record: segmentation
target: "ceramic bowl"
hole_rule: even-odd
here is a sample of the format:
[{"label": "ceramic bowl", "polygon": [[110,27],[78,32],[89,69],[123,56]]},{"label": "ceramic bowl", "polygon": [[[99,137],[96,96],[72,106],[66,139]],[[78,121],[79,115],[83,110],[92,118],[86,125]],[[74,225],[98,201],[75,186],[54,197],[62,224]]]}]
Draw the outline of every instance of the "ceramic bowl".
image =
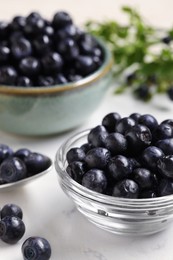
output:
[{"label": "ceramic bowl", "polygon": [[43,135],[59,133],[76,127],[83,123],[93,112],[97,108],[109,87],[110,85],[111,76],[112,60],[110,52],[107,48],[104,43],[97,40],[102,48],[104,53],[104,61],[101,67],[92,74],[74,83],[45,87],[27,87],[0,86],[0,129],[8,132],[26,135]]},{"label": "ceramic bowl", "polygon": [[78,210],[90,221],[99,227],[105,230],[118,234],[125,235],[136,235],[140,236],[153,234],[161,231],[168,227],[173,220],[173,195],[161,197],[145,199],[128,199],[109,196],[95,192],[84,187],[73,180],[66,171],[67,164],[66,155],[69,149],[73,147],[79,147],[87,141],[87,136],[90,130],[86,130],[73,136],[62,145],[57,152],[55,160],[55,166],[58,176],[59,183],[64,191],[71,199],[75,204]]}]

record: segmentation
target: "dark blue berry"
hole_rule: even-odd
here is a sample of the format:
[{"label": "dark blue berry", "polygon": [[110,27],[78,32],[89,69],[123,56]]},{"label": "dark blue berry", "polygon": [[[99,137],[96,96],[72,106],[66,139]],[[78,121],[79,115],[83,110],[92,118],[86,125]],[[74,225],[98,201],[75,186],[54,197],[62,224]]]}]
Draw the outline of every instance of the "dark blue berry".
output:
[{"label": "dark blue berry", "polygon": [[113,157],[109,162],[107,166],[108,171],[111,176],[117,181],[121,180],[122,179],[127,178],[132,172],[132,165],[129,159],[124,156],[120,155],[116,155],[118,156]]},{"label": "dark blue berry", "polygon": [[169,124],[165,124],[161,123],[163,124],[158,125],[154,132],[153,133],[153,137],[155,141],[161,140],[163,139],[172,138],[173,136],[173,127]]},{"label": "dark blue berry", "polygon": [[24,223],[19,217],[13,216],[7,216],[2,219],[1,218],[0,225],[0,236],[1,240],[5,242],[6,243],[10,244],[14,244],[18,242],[23,236],[25,232],[25,227]]},{"label": "dark blue berry", "polygon": [[23,259],[26,260],[49,260],[51,256],[51,248],[50,244],[45,238],[39,237],[30,237],[26,239],[22,245],[22,251]]},{"label": "dark blue berry", "polygon": [[19,39],[13,42],[11,46],[11,52],[14,58],[18,60],[19,60],[26,57],[30,56],[32,53],[32,48],[31,44],[27,39],[23,38],[19,38]]},{"label": "dark blue berry", "polygon": [[88,141],[92,146],[97,147],[104,147],[105,145],[105,140],[108,135],[108,133],[105,127],[100,125],[99,125],[95,127],[89,132],[88,137]]},{"label": "dark blue berry", "polygon": [[33,77],[37,75],[38,75],[38,74],[40,70],[40,63],[38,59],[34,57],[28,56],[30,57],[28,57],[21,59],[20,63],[19,64],[19,68],[22,74],[26,76],[30,76]]},{"label": "dark blue berry", "polygon": [[51,163],[51,162],[50,158],[46,156],[39,153],[30,153],[26,158],[25,156],[24,161],[26,165],[27,171],[27,176],[31,176],[39,173],[43,171],[44,171],[50,167]]},{"label": "dark blue berry", "polygon": [[140,160],[138,158],[130,157],[128,158],[132,166],[132,168],[133,170],[137,168],[140,168],[141,167]]},{"label": "dark blue berry", "polygon": [[3,163],[1,162],[9,157],[13,156],[13,150],[8,146],[4,144],[0,144],[0,163]]},{"label": "dark blue berry", "polygon": [[1,219],[2,219],[7,216],[14,216],[19,218],[22,219],[23,215],[22,209],[17,205],[15,204],[7,204],[3,206],[0,213]]},{"label": "dark blue berry", "polygon": [[112,155],[124,154],[127,150],[127,141],[126,139],[122,134],[118,133],[112,133],[108,135],[105,140],[105,147],[110,151]]},{"label": "dark blue berry", "polygon": [[126,131],[126,135],[125,135],[127,140],[129,149],[132,155],[133,154],[137,154],[143,150],[145,148],[151,144],[152,139],[152,135],[148,127],[146,126],[137,124]]},{"label": "dark blue berry", "polygon": [[6,46],[0,46],[0,64],[4,65],[5,64],[9,61],[10,55],[10,49]]},{"label": "dark blue berry", "polygon": [[145,199],[149,198],[153,198],[157,197],[157,192],[154,190],[144,190],[139,193],[139,198],[144,198],[142,199],[146,198]]},{"label": "dark blue berry", "polygon": [[58,84],[67,84],[68,83],[67,78],[61,73],[59,73],[55,75],[55,83]]},{"label": "dark blue berry", "polygon": [[80,47],[80,53],[84,55],[93,55],[93,52],[97,45],[97,43],[93,37],[89,34],[82,33],[79,38],[78,43],[79,49]]},{"label": "dark blue berry", "polygon": [[26,20],[26,24],[24,28],[24,30],[25,34],[29,36],[30,37],[34,36],[32,35],[37,35],[42,32],[43,32],[43,30],[45,26],[45,22],[37,12],[37,15],[33,13],[29,15]]},{"label": "dark blue berry", "polygon": [[43,34],[48,35],[46,36],[52,37],[54,34],[54,30],[52,26],[48,25],[44,27],[43,30]]},{"label": "dark blue berry", "polygon": [[94,147],[90,144],[88,143],[83,144],[80,148],[85,152],[85,154]]},{"label": "dark blue berry", "polygon": [[55,37],[55,42],[58,42],[60,40],[65,40],[66,38],[70,38],[75,39],[77,35],[77,30],[76,26],[72,25],[68,25],[63,28],[57,31],[56,30]]},{"label": "dark blue berry", "polygon": [[164,37],[161,39],[162,42],[168,45],[171,43],[172,39],[170,36],[171,35],[168,35]]},{"label": "dark blue berry", "polygon": [[68,165],[66,170],[70,177],[76,181],[76,182],[81,183],[83,175],[85,174],[87,170],[87,166],[86,163],[79,161],[76,161],[72,162]]},{"label": "dark blue berry", "polygon": [[16,31],[21,30],[19,31],[23,30],[24,26],[25,28],[26,22],[26,18],[22,16],[15,16],[12,21],[10,25],[10,28],[14,31]]},{"label": "dark blue berry", "polygon": [[87,164],[88,168],[92,169],[93,168],[101,169],[105,169],[107,165],[111,155],[109,151],[105,148],[99,147],[95,148],[94,148],[88,151],[87,155],[86,153],[85,161]]},{"label": "dark blue berry", "polygon": [[166,178],[165,179],[161,179],[158,186],[158,196],[163,196],[172,195],[173,193],[173,182]]},{"label": "dark blue berry", "polygon": [[9,34],[9,24],[6,22],[2,22],[1,20],[0,25],[0,39],[2,40],[3,39],[7,39],[7,38]]},{"label": "dark blue berry", "polygon": [[44,53],[50,51],[51,43],[51,41],[49,37],[47,36],[49,35],[39,35],[38,37],[34,39],[33,44],[34,47],[36,52],[38,53],[36,54],[46,54]]},{"label": "dark blue berry", "polygon": [[79,148],[72,148],[67,152],[66,156],[68,163],[70,163],[76,161],[84,161],[85,157],[85,151],[84,153],[83,149]]},{"label": "dark blue berry", "polygon": [[47,74],[52,73],[57,73],[62,70],[63,64],[63,60],[61,56],[61,55],[56,52],[50,52],[46,54],[44,55],[46,56],[43,56],[41,61],[42,61],[43,68],[45,73]]},{"label": "dark blue berry", "polygon": [[128,117],[123,117],[125,118],[120,119],[118,123],[116,124],[115,131],[120,133],[124,135],[127,131],[131,129],[136,123],[135,122],[132,118]]},{"label": "dark blue berry", "polygon": [[114,186],[112,196],[117,197],[127,198],[131,198],[133,199],[138,198],[139,190],[138,184],[134,181],[129,179],[125,179],[119,182]]},{"label": "dark blue berry", "polygon": [[141,116],[141,114],[137,113],[132,113],[129,117],[133,119],[137,124],[138,122],[138,121]]},{"label": "dark blue berry", "polygon": [[38,81],[38,86],[48,86],[46,87],[53,86],[55,83],[55,81],[53,77],[49,76],[39,76],[38,79],[37,83]]},{"label": "dark blue berry", "polygon": [[106,128],[109,133],[110,131],[110,133],[115,131],[115,127],[117,123],[121,118],[121,116],[117,113],[110,113],[108,114],[104,117],[102,121],[102,125]]},{"label": "dark blue berry", "polygon": [[167,119],[163,121],[162,120],[161,124],[167,124],[173,127],[173,119]]},{"label": "dark blue berry", "polygon": [[20,148],[22,149],[18,149],[14,154],[14,156],[20,158],[22,160],[23,160],[27,157],[28,157],[31,152],[29,149],[25,148]]},{"label": "dark blue berry", "polygon": [[135,182],[139,185],[140,189],[149,189],[153,187],[154,181],[153,173],[149,170],[145,168],[137,168],[133,170],[133,177],[132,177]]},{"label": "dark blue berry", "polygon": [[72,19],[68,13],[63,11],[59,12],[58,12],[54,15],[52,23],[53,27],[56,29],[62,28],[68,25],[72,24]]},{"label": "dark blue berry", "polygon": [[84,174],[82,181],[82,185],[87,188],[100,193],[104,193],[107,187],[107,179],[104,171],[97,169],[92,169],[88,171]]},{"label": "dark blue berry", "polygon": [[26,170],[26,166],[24,162],[20,159],[16,157],[10,157],[3,161],[0,166],[0,180],[4,182],[9,183],[17,181],[25,178],[27,174]]},{"label": "dark blue berry", "polygon": [[78,57],[76,57],[75,66],[76,69],[78,73],[82,75],[82,76],[86,76],[92,73],[96,68],[95,64],[92,57],[84,55],[78,55]]},{"label": "dark blue berry", "polygon": [[70,82],[74,82],[78,81],[82,79],[82,76],[77,74],[75,75],[71,74],[71,76],[69,73],[68,78],[69,83]]},{"label": "dark blue berry", "polygon": [[159,172],[163,177],[167,177],[173,179],[173,155],[168,155],[166,156],[162,156],[162,158],[160,158],[157,162],[157,168]]},{"label": "dark blue berry", "polygon": [[145,115],[141,115],[141,116],[138,120],[138,122],[139,124],[147,126],[150,130],[151,132],[155,130],[158,125],[158,122],[155,117],[149,114],[143,114]]},{"label": "dark blue berry", "polygon": [[33,85],[33,83],[29,77],[24,76],[20,76],[19,78],[18,76],[17,82],[17,86],[25,87],[29,87]]},{"label": "dark blue berry", "polygon": [[79,52],[78,47],[76,43],[73,39],[69,38],[66,38],[66,39],[59,41],[58,42],[56,46],[57,51],[67,60],[70,60],[76,58],[79,54]]},{"label": "dark blue berry", "polygon": [[140,85],[135,91],[135,93],[134,93],[138,99],[145,101],[149,100],[151,96],[150,90],[148,86],[146,85]]},{"label": "dark blue berry", "polygon": [[155,146],[161,149],[165,155],[169,155],[173,154],[173,138],[170,138],[166,139],[160,140],[155,143]]},{"label": "dark blue berry", "polygon": [[0,84],[9,85],[16,85],[17,75],[17,71],[11,66],[3,66],[5,67],[1,67],[0,70]]},{"label": "dark blue berry", "polygon": [[154,146],[150,146],[146,148],[143,152],[142,157],[142,161],[144,165],[148,168],[152,170],[156,170],[158,160],[162,158],[164,155],[163,151],[160,149]]}]

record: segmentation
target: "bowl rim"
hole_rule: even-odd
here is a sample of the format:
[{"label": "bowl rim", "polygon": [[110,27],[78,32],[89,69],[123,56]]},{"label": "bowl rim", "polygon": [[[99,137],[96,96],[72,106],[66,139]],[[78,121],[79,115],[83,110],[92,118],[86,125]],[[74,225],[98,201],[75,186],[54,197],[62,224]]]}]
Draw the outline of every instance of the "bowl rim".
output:
[{"label": "bowl rim", "polygon": [[99,202],[103,204],[108,204],[113,206],[122,205],[128,205],[128,208],[132,207],[136,207],[143,208],[147,206],[148,208],[152,208],[155,206],[162,206],[167,204],[168,205],[173,203],[173,194],[160,197],[150,198],[141,198],[133,199],[127,198],[115,197],[108,195],[99,193],[88,189],[83,186],[72,179],[68,174],[65,168],[66,156],[64,153],[71,144],[75,144],[75,141],[79,140],[81,138],[87,137],[88,134],[91,129],[87,129],[83,131],[81,131],[73,135],[69,138],[63,143],[62,144],[57,151],[54,162],[56,171],[62,182],[66,185],[76,193],[86,199],[90,199],[95,202]]},{"label": "bowl rim", "polygon": [[93,83],[105,76],[111,69],[113,65],[113,60],[111,52],[104,42],[99,38],[94,36],[93,36],[97,41],[103,50],[104,52],[104,60],[102,64],[95,72],[80,80],[75,82],[71,82],[63,85],[63,84],[56,85],[47,87],[25,87],[19,86],[21,87],[15,86],[10,86],[0,85],[0,94],[15,95],[41,95],[57,93],[61,93],[67,91],[71,91],[82,88],[87,87],[88,85]]}]

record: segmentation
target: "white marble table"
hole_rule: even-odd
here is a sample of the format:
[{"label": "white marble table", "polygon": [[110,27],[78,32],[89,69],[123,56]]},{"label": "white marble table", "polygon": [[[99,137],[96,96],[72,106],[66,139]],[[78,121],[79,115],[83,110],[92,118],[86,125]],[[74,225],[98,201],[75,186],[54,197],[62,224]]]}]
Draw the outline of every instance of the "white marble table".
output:
[{"label": "white marble table", "polygon": [[[18,204],[23,208],[26,227],[26,233],[22,239],[18,244],[10,246],[5,244],[0,241],[0,260],[18,260],[22,259],[21,252],[21,244],[23,240],[30,236],[37,235],[45,237],[50,241],[52,248],[52,260],[113,260],[117,259],[126,260],[173,260],[172,240],[173,234],[173,223],[169,229],[161,233],[147,237],[127,238],[114,235],[101,230],[91,224],[75,209],[73,204],[62,191],[58,184],[55,170],[53,168],[52,172],[20,189],[16,189],[6,192],[0,192],[0,206],[6,203],[11,202]],[[64,0],[56,1],[51,0],[42,2],[32,0],[28,1],[14,0],[1,0],[0,15],[0,19],[8,18],[15,14],[27,13],[32,10],[39,10],[45,15],[50,16],[57,9],[64,9],[70,11],[73,15],[78,23],[82,23],[87,18],[95,18],[102,19],[109,16],[113,17],[114,13],[123,21],[119,9],[120,5],[129,3],[136,4],[145,15],[148,20],[160,26],[166,26],[172,24],[173,19],[172,15],[173,3],[171,0],[159,1],[153,0],[152,2],[148,0],[139,2],[138,0],[120,1],[107,0],[107,1],[90,0],[86,1],[76,0],[70,1]],[[113,89],[111,89],[98,109],[86,123],[77,129],[62,135],[38,138],[21,137],[2,132],[0,132],[0,143],[5,143],[11,146],[14,150],[23,147],[27,147],[35,151],[47,154],[54,160],[55,154],[60,144],[70,136],[76,132],[86,128],[92,127],[100,123],[102,118],[106,113],[116,111],[125,116],[133,112],[147,113],[151,113],[157,117],[160,122],[165,118],[172,118],[173,106],[165,97],[157,97],[149,104],[145,104],[141,102],[134,100],[129,94],[118,96],[113,95]]]}]

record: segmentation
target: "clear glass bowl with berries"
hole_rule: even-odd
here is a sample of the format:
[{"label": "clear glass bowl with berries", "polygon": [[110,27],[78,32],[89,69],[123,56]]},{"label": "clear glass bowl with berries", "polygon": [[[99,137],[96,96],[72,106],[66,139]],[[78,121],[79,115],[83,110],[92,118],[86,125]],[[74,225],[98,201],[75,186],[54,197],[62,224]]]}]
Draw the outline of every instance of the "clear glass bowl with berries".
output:
[{"label": "clear glass bowl with berries", "polygon": [[101,124],[91,129],[80,132],[70,138],[58,149],[55,160],[55,167],[58,174],[59,183],[64,191],[74,202],[78,210],[87,217],[87,219],[101,228],[117,234],[128,235],[149,235],[164,230],[173,220],[173,119],[167,119],[159,124],[155,117],[149,114],[141,115],[138,113],[134,113],[127,117],[122,117],[117,113],[110,113],[104,117]]},{"label": "clear glass bowl with berries", "polygon": [[0,129],[13,133],[29,135],[42,135],[62,132],[75,127],[81,124],[90,116],[100,103],[110,85],[111,79],[112,59],[111,54],[105,43],[94,37],[88,33],[83,31],[75,25],[70,15],[65,12],[57,12],[49,21],[36,12],[32,12],[27,16],[17,16],[8,22],[0,22],[0,102],[1,106],[0,113]]}]

